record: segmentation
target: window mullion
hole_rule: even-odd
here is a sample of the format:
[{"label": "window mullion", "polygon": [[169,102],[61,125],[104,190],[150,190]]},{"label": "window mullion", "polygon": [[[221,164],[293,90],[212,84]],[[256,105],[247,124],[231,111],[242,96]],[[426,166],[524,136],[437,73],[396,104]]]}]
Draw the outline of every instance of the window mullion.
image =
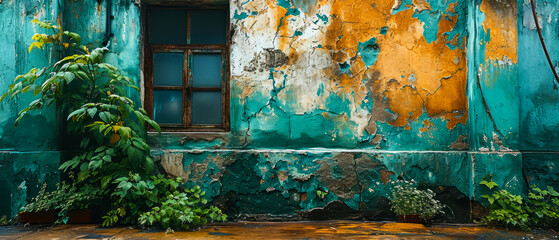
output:
[{"label": "window mullion", "polygon": [[192,107],[191,104],[190,97],[192,94],[192,90],[190,85],[191,83],[191,75],[192,75],[190,67],[190,60],[191,52],[190,50],[186,50],[184,54],[185,58],[184,66],[183,89],[183,99],[184,105],[183,103],[184,108],[183,111],[184,127],[192,127],[191,112]]},{"label": "window mullion", "polygon": [[191,36],[191,11],[187,11],[187,44],[190,44]]}]

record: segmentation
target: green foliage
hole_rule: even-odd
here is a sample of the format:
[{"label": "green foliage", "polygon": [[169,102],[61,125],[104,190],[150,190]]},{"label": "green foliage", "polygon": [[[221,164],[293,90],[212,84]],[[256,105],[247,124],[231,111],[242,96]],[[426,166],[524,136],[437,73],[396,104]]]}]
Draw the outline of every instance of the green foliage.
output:
[{"label": "green foliage", "polygon": [[67,213],[71,210],[88,208],[91,205],[97,203],[102,195],[101,189],[97,188],[93,188],[89,185],[83,187],[79,189],[75,184],[67,184],[65,181],[60,184],[57,184],[57,189],[51,192],[46,191],[47,184],[45,183],[42,187],[39,193],[29,204],[22,208],[22,211],[27,212],[38,212],[54,210],[58,212],[59,219],[57,221],[65,223],[68,221]]},{"label": "green foliage", "polygon": [[482,180],[480,183],[480,185],[483,185],[490,189],[490,190],[494,188],[494,187],[498,187],[498,184],[492,181],[493,180],[486,181],[488,180]]},{"label": "green foliage", "polygon": [[423,190],[419,190],[415,181],[413,179],[410,181],[402,180],[392,181],[391,184],[393,184],[390,199],[392,202],[392,210],[398,215],[417,214],[424,219],[429,219],[442,212],[443,207],[439,201],[435,199],[435,194],[431,189]]},{"label": "green foliage", "polygon": [[324,199],[329,192],[326,190],[318,190],[317,189],[316,194],[320,199]]},{"label": "green foliage", "polygon": [[[7,92],[0,97],[0,102],[31,91],[35,97],[28,107],[22,110],[15,122],[16,128],[22,118],[29,112],[53,105],[61,112],[66,115],[68,132],[81,139],[80,144],[81,152],[71,159],[61,164],[60,169],[71,176],[77,176],[71,185],[62,184],[56,191],[46,192],[44,188],[38,197],[24,209],[25,211],[60,210],[61,216],[65,216],[67,210],[87,207],[92,193],[111,205],[111,209],[104,218],[104,225],[125,224],[137,224],[140,216],[144,213],[153,211],[154,206],[162,207],[170,194],[179,190],[180,181],[176,179],[167,179],[160,175],[154,176],[155,172],[154,161],[149,157],[150,149],[145,139],[145,127],[148,125],[160,132],[158,124],[149,118],[145,110],[136,106],[132,100],[127,97],[128,90],[140,91],[132,79],[124,75],[120,69],[104,61],[104,55],[108,52],[107,48],[90,49],[80,44],[81,38],[78,34],[66,31],[59,26],[37,20],[31,22],[53,34],[35,34],[29,52],[35,48],[44,49],[49,45],[63,52],[65,57],[54,64],[40,69],[34,68],[27,73],[17,76]],[[203,214],[194,213],[202,223]],[[200,208],[191,206],[182,210],[195,210]],[[189,222],[193,227],[198,223]],[[185,215],[192,214],[184,211]]]},{"label": "green foliage", "polygon": [[4,216],[5,217],[1,217],[0,220],[0,226],[4,226],[11,225],[14,223],[13,219],[10,219]]},{"label": "green foliage", "polygon": [[[481,196],[490,202],[489,206],[490,210],[489,214],[482,219],[480,223],[487,225],[499,225],[514,228],[520,228],[524,230],[529,230],[535,227],[547,229],[557,229],[559,226],[559,193],[548,185],[547,190],[542,190],[534,185],[526,197],[518,195],[514,195],[505,190],[496,190],[490,194]],[[487,176],[480,184],[491,190],[498,185],[491,180],[491,176]]]},{"label": "green foliage", "polygon": [[103,226],[111,226],[117,223],[125,223],[130,224],[138,222],[142,225],[169,228],[190,229],[202,226],[211,221],[225,221],[227,216],[221,213],[221,210],[212,206],[206,206],[207,200],[202,197],[206,194],[197,187],[180,192],[180,178],[172,179],[166,178],[161,175],[153,176],[148,180],[141,179],[138,174],[131,174],[130,176],[117,179],[118,185],[112,194],[117,200],[117,205],[120,207],[109,212],[104,218]]},{"label": "green foliage", "polygon": [[225,221],[227,217],[220,209],[213,206],[207,207],[206,208],[207,200],[202,198],[205,193],[201,191],[199,187],[195,187],[191,189],[187,189],[183,192],[175,191],[171,193],[167,191],[165,200],[161,202],[158,206],[153,207],[151,211],[141,214],[139,221],[140,225],[153,226],[175,229],[188,229],[197,228],[205,225],[209,222],[218,221]]}]

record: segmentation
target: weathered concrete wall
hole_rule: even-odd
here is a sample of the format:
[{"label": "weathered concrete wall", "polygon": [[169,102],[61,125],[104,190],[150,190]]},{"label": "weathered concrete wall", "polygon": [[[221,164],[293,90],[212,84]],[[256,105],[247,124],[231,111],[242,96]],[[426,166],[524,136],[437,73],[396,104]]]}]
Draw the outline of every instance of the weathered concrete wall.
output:
[{"label": "weathered concrete wall", "polygon": [[[530,3],[526,1],[518,1],[518,53],[520,61],[518,65],[520,92],[520,149],[531,152],[524,154],[523,163],[529,184],[543,185],[548,184],[558,186],[556,163],[559,158],[559,140],[558,136],[559,132],[558,110],[559,100],[559,85],[554,78],[550,67],[545,57],[536,29],[531,9]],[[538,20],[553,63],[557,69],[559,58],[559,28],[557,28],[559,19],[559,1],[537,0],[537,6]]]},{"label": "weathered concrete wall", "polygon": [[472,150],[491,151],[502,151],[519,150],[519,99],[517,42],[517,9],[515,0],[507,1],[485,0],[483,1],[471,1],[469,8],[470,18],[469,26],[470,30],[469,59],[468,90],[470,117],[470,142]]},{"label": "weathered concrete wall", "polygon": [[[519,63],[521,116],[521,149],[532,151],[557,151],[559,147],[559,124],[557,120],[559,112],[557,106],[559,102],[559,85],[554,78],[539,40],[532,14],[530,3],[526,1],[518,1],[518,19],[519,37],[518,50],[519,58],[523,60]],[[550,54],[556,69],[559,58],[559,30],[557,26],[559,20],[558,1],[537,0],[537,11],[539,15],[539,21]]]},{"label": "weathered concrete wall", "polygon": [[[60,153],[56,151],[58,143],[58,126],[54,109],[50,108],[31,114],[21,120],[19,128],[14,128],[14,122],[19,111],[28,105],[30,96],[26,96],[9,101],[0,104],[0,170],[2,177],[0,184],[0,216],[15,216],[20,208],[35,194],[45,180],[54,183],[58,181],[57,165],[60,161]],[[32,55],[28,55],[28,47],[32,41],[31,38],[37,29],[30,22],[33,18],[50,20],[54,22],[60,22],[62,15],[60,11],[63,7],[63,2],[56,0],[22,1],[5,0],[0,5],[0,28],[2,32],[0,36],[0,69],[0,92],[4,93],[17,75],[25,73],[33,67],[42,67],[56,59],[56,53],[48,51],[34,51]]]},{"label": "weathered concrete wall", "polygon": [[[526,189],[525,176],[534,183],[556,185],[554,161],[559,155],[524,151],[553,151],[559,141],[554,138],[557,125],[553,82],[540,49],[523,1],[474,0],[470,1],[452,0],[309,0],[231,0],[230,4],[231,52],[231,131],[227,133],[168,133],[148,135],[153,155],[167,174],[184,177],[187,185],[201,185],[210,198],[238,217],[273,215],[296,218],[304,217],[320,219],[340,211],[356,216],[378,218],[390,216],[386,183],[398,176],[415,179],[437,190],[441,197],[453,210],[455,216],[447,215],[447,221],[467,221],[478,208],[468,200],[477,199],[483,193],[478,186],[482,178],[490,174],[497,183],[517,194]],[[113,0],[114,30],[108,61],[121,67],[142,87],[142,4],[138,1]],[[105,2],[65,0],[62,22],[66,29],[77,32],[93,47],[100,46],[105,30]],[[538,9],[544,16],[544,31],[553,56],[557,56],[557,29],[551,27],[557,20],[557,5],[541,0]],[[329,192],[323,200],[317,196],[317,190]],[[140,96],[131,91],[131,96],[140,102]],[[16,132],[0,136],[18,136]],[[14,117],[14,109],[7,116]]]}]

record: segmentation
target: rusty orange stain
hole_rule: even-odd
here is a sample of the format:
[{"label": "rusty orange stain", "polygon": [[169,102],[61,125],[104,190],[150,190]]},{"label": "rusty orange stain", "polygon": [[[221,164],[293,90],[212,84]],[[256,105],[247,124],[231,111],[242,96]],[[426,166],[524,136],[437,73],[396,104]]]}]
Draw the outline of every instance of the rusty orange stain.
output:
[{"label": "rusty orange stain", "polygon": [[501,2],[497,2],[494,0],[489,0],[481,2],[480,11],[485,13],[485,19],[482,25],[486,33],[490,31],[490,41],[487,42],[485,48],[485,56],[487,61],[489,60],[494,61],[501,60],[505,56],[515,64],[518,62],[517,47],[518,40],[517,23],[517,8],[516,3],[512,4],[508,4],[507,1]]},{"label": "rusty orange stain", "polygon": [[[344,75],[337,77],[330,73],[334,81],[339,81],[340,91],[354,94],[357,102],[364,100],[367,96],[364,80],[374,71],[380,72],[380,76],[373,84],[377,85],[374,90],[374,94],[386,97],[388,101],[389,109],[399,115],[396,120],[387,122],[394,126],[405,127],[409,128],[409,122],[416,121],[425,111],[431,117],[441,117],[447,119],[447,128],[452,129],[459,123],[466,124],[467,116],[466,82],[467,76],[466,54],[463,47],[453,50],[447,47],[448,40],[442,33],[451,31],[455,26],[458,16],[451,16],[443,15],[439,23],[439,31],[435,42],[428,44],[423,35],[423,24],[413,16],[416,9],[422,10],[431,8],[428,3],[422,0],[414,0],[415,7],[392,15],[391,11],[394,4],[392,0],[382,0],[374,1],[374,8],[369,0],[348,0],[346,1],[331,1],[331,12],[332,20],[323,43],[324,48],[331,52],[335,63],[341,63],[354,56],[351,63],[351,72],[355,75],[351,76]],[[376,64],[368,69],[357,52],[357,47],[360,42],[364,42],[372,38],[376,38],[381,50],[378,56]],[[389,26],[389,33],[385,35],[380,34],[380,28]],[[448,9],[453,12],[456,5],[451,5]],[[457,37],[452,41],[457,44]]]},{"label": "rusty orange stain", "polygon": [[434,124],[430,121],[427,119],[426,118],[423,122],[424,127],[419,129],[419,130],[421,133],[429,131],[432,126],[434,126]]}]

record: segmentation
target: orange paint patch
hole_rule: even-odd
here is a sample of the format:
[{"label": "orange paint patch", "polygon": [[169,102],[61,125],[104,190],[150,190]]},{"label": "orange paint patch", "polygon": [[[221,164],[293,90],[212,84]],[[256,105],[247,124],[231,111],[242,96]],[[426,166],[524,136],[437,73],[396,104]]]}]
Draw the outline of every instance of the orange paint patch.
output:
[{"label": "orange paint patch", "polygon": [[[415,7],[392,15],[391,11],[394,4],[392,0],[378,0],[373,3],[369,0],[332,1],[331,13],[332,19],[323,43],[323,47],[334,53],[333,60],[337,63],[345,62],[347,56],[356,56],[352,58],[351,67],[352,76],[343,75],[339,77],[332,76],[333,81],[339,81],[340,91],[354,93],[357,104],[366,98],[365,86],[369,72],[376,72],[380,74],[374,83],[374,94],[388,99],[389,109],[398,115],[397,120],[387,122],[394,126],[405,127],[409,122],[416,121],[425,111],[431,117],[442,117],[450,122],[446,125],[452,129],[459,123],[465,124],[467,119],[467,101],[465,92],[467,77],[466,52],[460,48],[453,50],[446,46],[449,42],[443,33],[452,31],[459,17],[443,15],[440,20],[437,41],[428,44],[423,35],[423,24],[417,19],[413,17],[415,10],[427,10],[431,8],[425,0],[414,0]],[[358,54],[357,45],[374,37],[381,50],[373,67],[367,68]],[[380,34],[380,29],[387,26],[389,30],[387,35]],[[463,118],[458,118],[449,114],[458,112]],[[447,8],[453,12],[456,5],[451,5]],[[457,36],[452,43],[457,44]]]},{"label": "orange paint patch", "polygon": [[423,121],[424,127],[419,129],[419,130],[421,133],[429,131],[429,129],[433,126],[435,125],[427,119]]},{"label": "orange paint patch", "polygon": [[485,19],[482,25],[486,33],[490,31],[490,41],[486,43],[486,50],[485,52],[486,60],[494,60],[492,61],[501,60],[505,56],[515,64],[518,62],[517,47],[518,40],[517,23],[517,10],[516,1],[513,5],[505,1],[487,0],[482,2],[480,9],[485,15]]}]

